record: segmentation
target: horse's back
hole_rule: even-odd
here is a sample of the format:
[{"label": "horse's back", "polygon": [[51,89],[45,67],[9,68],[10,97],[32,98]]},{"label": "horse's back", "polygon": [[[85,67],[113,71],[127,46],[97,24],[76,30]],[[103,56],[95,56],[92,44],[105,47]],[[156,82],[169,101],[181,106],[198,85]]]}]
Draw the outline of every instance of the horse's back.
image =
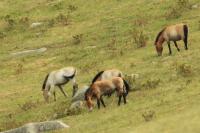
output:
[{"label": "horse's back", "polygon": [[102,80],[107,79],[112,79],[114,77],[122,77],[123,75],[121,71],[117,69],[112,69],[104,71],[104,73],[102,75]]},{"label": "horse's back", "polygon": [[183,23],[179,24],[173,25],[166,27],[166,28],[163,34],[164,34],[164,39],[165,37],[166,41],[178,41],[184,39],[184,25],[186,24],[181,24]]},{"label": "horse's back", "polygon": [[47,81],[51,84],[55,84],[56,85],[60,84],[64,84],[68,82],[70,80],[65,78],[66,77],[71,76],[75,74],[76,73],[76,69],[73,67],[67,67],[57,70],[51,72],[49,76],[49,81]]}]

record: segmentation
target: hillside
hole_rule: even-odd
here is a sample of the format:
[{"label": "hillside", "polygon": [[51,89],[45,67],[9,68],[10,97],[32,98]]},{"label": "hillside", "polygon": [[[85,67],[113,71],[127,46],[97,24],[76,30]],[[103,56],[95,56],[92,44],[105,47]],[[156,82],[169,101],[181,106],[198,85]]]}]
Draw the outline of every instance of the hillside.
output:
[{"label": "hillside", "polygon": [[[51,120],[55,113],[60,114],[57,118],[62,120],[70,126],[70,129],[55,132],[70,132],[74,133],[83,132],[104,132],[159,133],[168,132],[172,133],[183,132],[195,133],[200,131],[199,123],[200,103],[199,77],[200,71],[200,44],[200,4],[199,0],[125,0],[89,0],[85,1],[81,0],[30,0],[26,1],[22,0],[0,0],[0,7],[0,83],[0,131],[6,130],[20,126],[28,122]],[[131,82],[131,86],[134,90],[127,96],[128,104],[117,107],[117,99],[114,94],[110,99],[105,98],[106,108],[98,110],[96,107],[93,112],[88,112],[87,108],[79,112],[73,112],[67,115],[63,115],[64,110],[70,106],[71,97],[65,99],[61,93],[57,91],[58,101],[47,104],[43,100],[41,89],[44,78],[48,72],[65,66],[75,66],[78,70],[77,80],[80,87],[89,84],[97,72],[112,68],[118,68],[128,75],[134,74],[138,74],[139,78]],[[177,43],[182,51],[178,52],[172,43],[172,55],[168,56],[168,48],[165,43],[163,56],[158,57],[154,47],[154,42],[157,34],[165,26],[182,22],[188,24],[189,30],[188,51],[185,50],[182,40]],[[48,49],[44,53],[30,54],[19,56],[12,56],[11,53],[27,50],[37,49],[44,47]],[[70,96],[72,92],[71,83],[65,85],[65,89]],[[31,28],[31,24],[39,22],[42,25]]]}]

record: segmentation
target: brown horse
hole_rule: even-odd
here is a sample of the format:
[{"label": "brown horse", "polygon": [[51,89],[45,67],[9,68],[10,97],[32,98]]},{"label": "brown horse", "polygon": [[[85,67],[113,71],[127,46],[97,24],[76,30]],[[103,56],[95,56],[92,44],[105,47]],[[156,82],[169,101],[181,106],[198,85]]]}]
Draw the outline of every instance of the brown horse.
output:
[{"label": "brown horse", "polygon": [[[107,69],[109,70],[101,71],[98,73],[96,75],[93,79],[92,82],[93,83],[97,81],[99,81],[107,79],[108,81],[108,79],[112,79],[114,77],[122,77],[123,79],[123,74],[120,70],[116,69]],[[108,93],[106,94],[109,98],[115,90],[111,91],[109,92],[111,93]]]},{"label": "brown horse", "polygon": [[105,108],[105,104],[103,100],[102,96],[107,94],[111,92],[109,91],[113,91],[114,88],[116,92],[119,97],[118,104],[119,106],[121,102],[121,98],[123,95],[124,103],[125,105],[126,103],[126,97],[128,93],[129,92],[125,91],[130,89],[124,89],[128,87],[124,82],[125,80],[120,77],[115,77],[109,80],[105,80],[97,81],[90,85],[89,89],[86,91],[85,95],[85,99],[88,107],[90,111],[92,110],[94,105],[92,101],[93,98],[95,98],[97,99],[97,103],[99,110],[100,108],[100,101]]},{"label": "brown horse", "polygon": [[162,46],[165,41],[168,43],[169,52],[170,56],[172,53],[170,45],[170,41],[173,41],[178,51],[180,51],[176,42],[177,41],[183,40],[185,45],[185,49],[187,50],[188,48],[187,44],[188,36],[188,26],[184,24],[175,24],[177,25],[173,25],[165,27],[164,29],[159,32],[156,38],[155,43],[156,50],[159,56],[163,55],[162,54],[163,48],[163,46]]}]

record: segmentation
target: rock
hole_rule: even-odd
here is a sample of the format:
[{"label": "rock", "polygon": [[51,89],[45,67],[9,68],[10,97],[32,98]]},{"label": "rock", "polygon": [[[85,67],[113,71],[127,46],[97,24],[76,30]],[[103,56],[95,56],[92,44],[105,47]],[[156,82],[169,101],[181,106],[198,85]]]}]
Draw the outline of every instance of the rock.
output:
[{"label": "rock", "polygon": [[35,28],[40,26],[44,24],[41,22],[34,22],[36,23],[32,23],[30,26],[30,28]]},{"label": "rock", "polygon": [[86,90],[90,87],[88,86],[84,86],[83,88],[79,89],[78,90],[75,94],[72,99],[72,103],[77,101],[81,101],[84,100]]},{"label": "rock", "polygon": [[198,4],[194,4],[193,6],[192,4],[192,9],[196,9],[200,6]]},{"label": "rock", "polygon": [[31,50],[21,51],[22,52],[11,53],[12,56],[24,55],[36,53],[41,53],[46,51],[48,49],[44,47],[43,48]]},{"label": "rock", "polygon": [[92,49],[96,48],[96,46],[87,46],[86,49]]},{"label": "rock", "polygon": [[13,129],[6,131],[0,133],[36,133],[49,131],[63,128],[69,128],[69,126],[64,123],[60,121],[44,121],[46,122],[30,123],[24,125],[24,126],[14,129]]},{"label": "rock", "polygon": [[81,109],[85,106],[84,105],[83,101],[76,101],[72,103],[69,109],[72,110],[77,109]]}]

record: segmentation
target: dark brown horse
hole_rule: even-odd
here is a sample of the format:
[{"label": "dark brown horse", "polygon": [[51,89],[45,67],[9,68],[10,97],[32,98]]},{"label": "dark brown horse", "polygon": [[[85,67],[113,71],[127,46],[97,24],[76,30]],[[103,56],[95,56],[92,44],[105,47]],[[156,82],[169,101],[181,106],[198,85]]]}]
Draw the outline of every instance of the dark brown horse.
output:
[{"label": "dark brown horse", "polygon": [[120,77],[115,77],[109,80],[105,80],[97,81],[90,85],[89,89],[86,91],[85,95],[85,99],[88,107],[90,111],[92,110],[94,105],[92,101],[93,98],[95,98],[97,99],[97,103],[99,110],[100,108],[100,101],[105,108],[105,104],[102,97],[114,89],[117,93],[118,97],[119,96],[118,104],[119,106],[121,102],[121,98],[122,96],[124,100],[124,104],[126,104],[126,97],[128,93],[126,88],[130,88],[124,82],[125,80]]},{"label": "dark brown horse", "polygon": [[170,56],[172,53],[170,45],[170,41],[173,41],[178,51],[180,51],[180,50],[176,42],[177,41],[183,40],[185,45],[185,48],[187,51],[188,47],[187,45],[188,41],[188,26],[184,24],[178,24],[174,25],[168,26],[159,32],[156,38],[155,43],[156,50],[159,56],[163,55],[162,54],[163,48],[163,43],[166,41],[168,45],[169,51]]}]

